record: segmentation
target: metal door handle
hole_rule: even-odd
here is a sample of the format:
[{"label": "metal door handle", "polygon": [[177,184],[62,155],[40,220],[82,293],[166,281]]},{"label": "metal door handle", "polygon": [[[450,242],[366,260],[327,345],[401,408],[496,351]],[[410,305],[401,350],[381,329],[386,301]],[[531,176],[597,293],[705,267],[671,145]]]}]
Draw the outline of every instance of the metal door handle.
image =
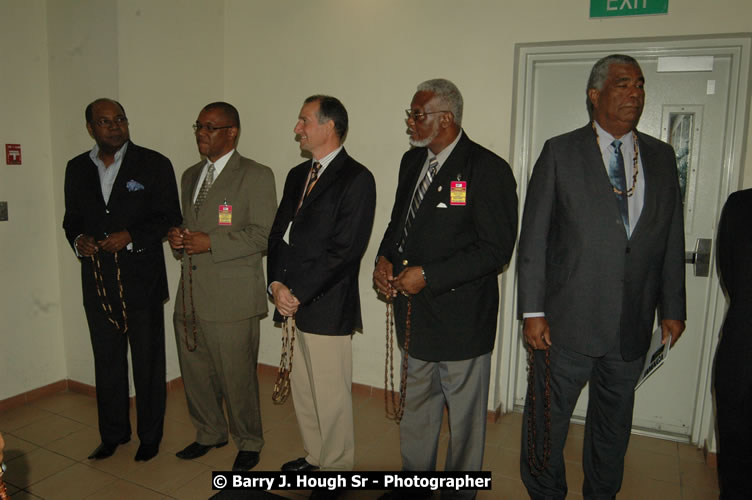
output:
[{"label": "metal door handle", "polygon": [[697,238],[696,243],[695,250],[685,252],[685,263],[689,264],[693,264],[694,270],[694,275],[698,277],[705,277],[709,276],[710,264],[710,259],[712,244],[712,240],[705,238]]}]

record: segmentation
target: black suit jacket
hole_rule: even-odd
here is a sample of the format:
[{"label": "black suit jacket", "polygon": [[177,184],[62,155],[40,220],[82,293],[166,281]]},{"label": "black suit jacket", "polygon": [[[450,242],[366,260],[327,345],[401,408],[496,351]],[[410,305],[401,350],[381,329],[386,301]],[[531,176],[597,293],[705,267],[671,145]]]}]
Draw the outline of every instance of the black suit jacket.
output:
[{"label": "black suit jacket", "polygon": [[[410,230],[402,253],[398,249],[406,217],[420,173],[428,154],[427,148],[415,148],[405,153],[402,158],[395,201],[390,220],[378,252],[392,263],[395,277],[405,266],[422,266],[427,278],[427,286],[412,298],[410,355],[426,361],[445,361],[469,359],[490,352],[494,347],[499,301],[498,275],[509,261],[515,244],[517,229],[517,208],[516,183],[508,163],[495,154],[470,140],[464,133],[429,187]],[[404,342],[406,311],[406,298],[400,295],[395,300],[396,327],[400,344]],[[452,206],[450,202],[450,181],[467,181],[466,206]]]},{"label": "black suit jacket", "polygon": [[[376,195],[374,178],[366,168],[352,158],[343,149],[325,169],[296,214],[312,161],[307,161],[293,168],[287,177],[282,198],[270,233],[267,266],[269,283],[278,281],[286,285],[301,303],[295,317],[296,323],[302,331],[330,335],[347,335],[362,327],[358,277],[361,259],[367,246],[373,223]],[[285,242],[283,237],[290,224],[289,242]],[[274,321],[283,321],[281,315],[275,310]]]},{"label": "black suit jacket", "polygon": [[[71,247],[79,234],[90,235],[99,241],[107,234],[127,229],[132,237],[133,250],[122,249],[118,254],[125,301],[127,309],[144,308],[167,299],[168,292],[162,241],[169,227],[180,225],[181,219],[177,188],[172,165],[166,157],[154,151],[129,143],[107,204],[102,195],[100,181],[96,165],[92,162],[87,151],[68,162],[65,177],[65,216],[62,224]],[[109,301],[116,310],[119,306],[115,262],[112,254],[100,250],[99,255]],[[95,285],[91,258],[81,258],[82,284],[84,306],[88,308],[101,308]]]},{"label": "black suit jacket", "polygon": [[593,128],[589,125],[547,141],[535,165],[528,188],[518,254],[519,276],[519,313],[544,312],[550,327],[552,342],[588,356],[601,356],[618,344],[625,361],[637,359],[647,352],[657,307],[662,319],[685,320],[684,241],[683,209],[673,149],[667,144],[645,134],[637,133],[645,185],[644,206],[632,234],[628,240]]},{"label": "black suit jacket", "polygon": [[[744,352],[748,353],[748,346],[752,345],[752,339],[749,334],[752,333],[752,256],[752,224],[750,220],[752,213],[752,189],[731,193],[724,206],[719,226],[718,235],[717,258],[723,286],[728,296],[729,308],[723,326],[722,344],[730,342],[733,338],[738,350],[740,346],[744,345]],[[741,355],[738,351],[736,355]]]}]

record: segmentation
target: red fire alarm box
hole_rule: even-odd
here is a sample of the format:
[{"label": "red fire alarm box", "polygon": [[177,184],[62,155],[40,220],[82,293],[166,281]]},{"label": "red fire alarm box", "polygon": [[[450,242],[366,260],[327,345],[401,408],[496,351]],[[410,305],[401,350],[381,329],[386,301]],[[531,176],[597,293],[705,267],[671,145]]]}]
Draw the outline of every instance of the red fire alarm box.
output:
[{"label": "red fire alarm box", "polygon": [[20,144],[5,144],[6,156],[6,165],[21,165],[22,163],[21,148]]}]

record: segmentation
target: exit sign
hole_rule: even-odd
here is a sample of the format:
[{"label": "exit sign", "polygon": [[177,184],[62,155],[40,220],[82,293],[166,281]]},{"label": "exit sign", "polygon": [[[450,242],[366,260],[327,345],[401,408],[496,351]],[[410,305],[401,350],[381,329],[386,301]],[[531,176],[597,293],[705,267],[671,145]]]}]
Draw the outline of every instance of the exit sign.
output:
[{"label": "exit sign", "polygon": [[639,15],[664,14],[668,13],[668,0],[590,0],[590,18],[617,17]]}]

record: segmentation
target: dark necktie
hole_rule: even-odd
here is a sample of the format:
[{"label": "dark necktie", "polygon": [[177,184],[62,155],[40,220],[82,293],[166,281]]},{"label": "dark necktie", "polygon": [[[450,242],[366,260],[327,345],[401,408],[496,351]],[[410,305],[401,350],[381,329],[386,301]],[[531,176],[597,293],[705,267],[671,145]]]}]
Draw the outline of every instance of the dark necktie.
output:
[{"label": "dark necktie", "polygon": [[629,232],[629,212],[628,210],[626,180],[623,155],[621,151],[622,142],[619,140],[614,140],[611,144],[614,150],[609,163],[609,175],[612,186],[620,192],[614,191],[622,218],[622,221],[628,234]]},{"label": "dark necktie", "polygon": [[438,160],[434,157],[429,160],[429,166],[419,185],[414,194],[404,226],[402,238],[398,249],[402,252],[408,233],[426,193],[436,173],[438,166]]},{"label": "dark necktie", "polygon": [[208,167],[206,175],[194,203],[194,210],[197,217],[199,212],[201,206],[205,200],[207,196],[209,190],[214,180],[215,168],[213,163],[210,163]]}]

